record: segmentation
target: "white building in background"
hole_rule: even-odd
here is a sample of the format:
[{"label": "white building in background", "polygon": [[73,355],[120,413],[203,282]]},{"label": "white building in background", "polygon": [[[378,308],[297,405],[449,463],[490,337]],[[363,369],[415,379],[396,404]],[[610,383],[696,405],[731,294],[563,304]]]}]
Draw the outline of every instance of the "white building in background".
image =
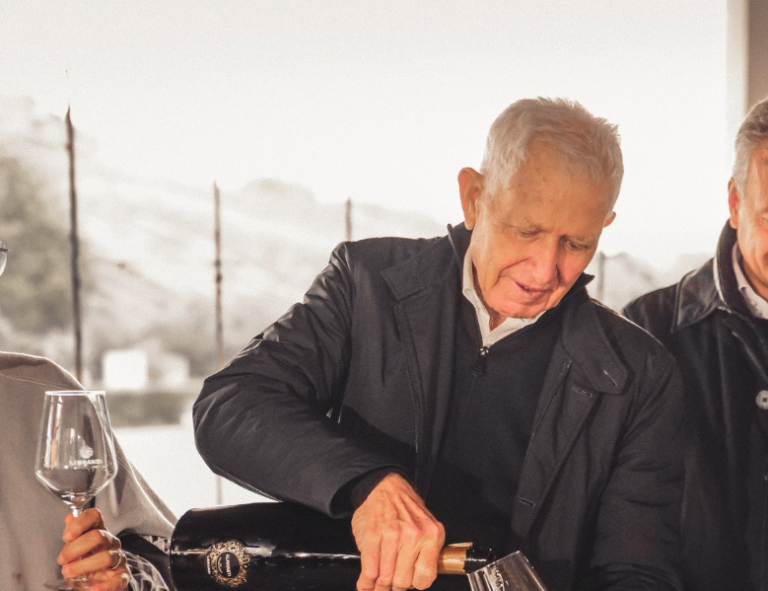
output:
[{"label": "white building in background", "polygon": [[103,388],[108,391],[141,392],[149,389],[162,390],[182,390],[190,384],[190,363],[184,356],[163,351],[157,346],[151,344],[145,347],[138,347],[130,349],[112,350],[105,353],[102,359]]},{"label": "white building in background", "polygon": [[105,353],[102,359],[103,386],[106,391],[140,391],[146,389],[149,384],[149,365],[147,351],[140,349],[127,349],[123,350],[112,350]]}]

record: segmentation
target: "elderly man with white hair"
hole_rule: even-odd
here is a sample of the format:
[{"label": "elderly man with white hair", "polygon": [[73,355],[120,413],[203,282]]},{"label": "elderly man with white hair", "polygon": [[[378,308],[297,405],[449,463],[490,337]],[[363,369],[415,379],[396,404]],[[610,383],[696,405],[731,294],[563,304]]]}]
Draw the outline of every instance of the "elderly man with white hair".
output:
[{"label": "elderly man with white hair", "polygon": [[358,591],[384,591],[468,584],[463,579],[437,578],[438,553],[445,542],[472,542],[492,547],[499,556],[521,549],[551,590],[679,589],[679,517],[682,480],[682,392],[674,360],[654,338],[588,297],[584,270],[595,253],[603,229],[611,223],[624,169],[616,127],[569,100],[540,98],[512,103],[492,125],[481,170],[462,169],[457,178],[465,221],[438,239],[381,238],[340,244],[303,299],[257,337],[224,369],[207,380],[193,411],[198,448],[213,470],[251,489],[337,516],[352,515],[352,530],[362,557]]},{"label": "elderly man with white hair", "polygon": [[[67,372],[49,359],[18,353],[0,351],[0,590],[5,591],[43,591],[45,583],[62,575],[66,578],[88,577],[91,591],[167,591],[171,588],[166,549],[176,518],[150,488],[117,446],[118,471],[115,480],[96,496],[94,505],[73,518],[64,502],[40,484],[35,475],[37,440],[46,390],[82,390],[82,386]],[[0,241],[0,276],[5,268],[9,249]]]},{"label": "elderly man with white hair", "polygon": [[768,98],[753,107],[739,128],[735,141],[736,157],[728,189],[729,219],[721,233],[714,257],[697,270],[688,273],[679,283],[643,296],[625,308],[626,315],[658,337],[676,357],[683,375],[686,404],[686,470],[682,522],[685,588],[691,591],[734,589],[746,591],[768,589]]}]

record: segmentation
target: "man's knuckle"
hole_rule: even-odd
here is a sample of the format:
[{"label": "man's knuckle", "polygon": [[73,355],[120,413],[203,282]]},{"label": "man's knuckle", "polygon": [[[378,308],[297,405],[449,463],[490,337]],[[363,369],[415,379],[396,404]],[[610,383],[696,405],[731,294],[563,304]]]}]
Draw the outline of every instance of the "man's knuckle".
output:
[{"label": "man's knuckle", "polygon": [[426,535],[431,538],[439,538],[442,532],[442,526],[438,522],[430,521],[423,527],[423,530]]},{"label": "man's knuckle", "polygon": [[398,520],[388,520],[383,523],[383,529],[386,531],[395,533],[399,532],[402,528],[403,524]]},{"label": "man's knuckle", "polygon": [[408,542],[412,542],[416,540],[420,537],[420,530],[410,525],[406,525],[399,528],[398,533],[398,537],[402,540]]},{"label": "man's knuckle", "polygon": [[390,585],[395,575],[395,567],[394,563],[387,563],[379,566],[379,570],[376,577],[377,581],[384,581]]},{"label": "man's knuckle", "polygon": [[400,590],[408,589],[412,587],[412,577],[403,575],[393,577],[391,585],[394,589],[402,589]]},{"label": "man's knuckle", "polygon": [[436,571],[422,567],[417,567],[414,574],[411,584],[412,587],[421,590],[430,587],[435,580],[437,575]]},{"label": "man's knuckle", "polygon": [[388,522],[383,525],[381,529],[382,537],[388,540],[398,539],[402,535],[403,531],[402,527],[399,523],[395,522]]},{"label": "man's knuckle", "polygon": [[90,508],[83,512],[86,521],[92,524],[96,527],[100,527],[103,522],[101,514],[99,510],[95,508]]},{"label": "man's knuckle", "polygon": [[91,547],[96,547],[103,543],[103,536],[101,530],[96,529],[92,529],[82,534],[81,539],[85,542]]},{"label": "man's knuckle", "polygon": [[361,570],[361,580],[369,583],[372,588],[374,582],[378,575],[378,566],[375,564],[363,564]]}]

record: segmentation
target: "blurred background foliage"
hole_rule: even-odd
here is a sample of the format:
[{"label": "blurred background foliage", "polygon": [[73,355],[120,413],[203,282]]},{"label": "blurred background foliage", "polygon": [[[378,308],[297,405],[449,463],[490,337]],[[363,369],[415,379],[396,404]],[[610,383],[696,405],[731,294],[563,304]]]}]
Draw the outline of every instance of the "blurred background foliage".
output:
[{"label": "blurred background foliage", "polygon": [[70,249],[67,212],[59,210],[58,203],[48,191],[42,176],[29,165],[13,155],[0,154],[0,237],[11,250],[9,260],[1,281],[0,310],[13,329],[36,336],[69,329],[72,323],[70,264]]}]

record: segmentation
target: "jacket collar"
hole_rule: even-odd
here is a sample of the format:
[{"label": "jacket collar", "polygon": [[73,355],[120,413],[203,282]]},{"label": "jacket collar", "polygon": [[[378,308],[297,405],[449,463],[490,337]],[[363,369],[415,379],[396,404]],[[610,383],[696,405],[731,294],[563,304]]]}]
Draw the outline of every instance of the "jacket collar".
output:
[{"label": "jacket collar", "polygon": [[446,281],[460,281],[460,268],[456,264],[456,257],[447,237],[433,239],[430,245],[416,254],[382,271],[382,275],[392,293],[398,301],[406,300],[411,297],[424,292],[435,286],[444,286]]},{"label": "jacket collar", "polygon": [[677,288],[676,299],[672,330],[673,333],[702,320],[718,309],[749,316],[748,310],[739,292],[734,272],[731,252],[736,241],[736,231],[726,222],[719,238],[715,256],[697,270],[691,272],[684,277]]},{"label": "jacket collar", "polygon": [[456,226],[448,225],[448,237],[453,247],[460,270],[462,269],[463,261],[470,244],[472,234],[471,230],[468,230],[463,222]]},{"label": "jacket collar", "polygon": [[[600,391],[617,393],[621,391],[628,375],[626,367],[620,360],[604,331],[586,290],[586,285],[593,280],[594,276],[583,273],[556,308],[552,309],[548,314],[563,313],[561,340],[563,347],[582,371],[586,385]],[[385,280],[398,300],[403,300],[436,286],[444,287],[446,281],[454,281],[459,289],[463,258],[470,243],[471,233],[463,223],[456,226],[448,226],[448,236],[437,240],[429,248],[389,269],[384,271]],[[446,248],[445,239],[450,242],[451,248]],[[434,311],[443,315],[443,309]]]}]

